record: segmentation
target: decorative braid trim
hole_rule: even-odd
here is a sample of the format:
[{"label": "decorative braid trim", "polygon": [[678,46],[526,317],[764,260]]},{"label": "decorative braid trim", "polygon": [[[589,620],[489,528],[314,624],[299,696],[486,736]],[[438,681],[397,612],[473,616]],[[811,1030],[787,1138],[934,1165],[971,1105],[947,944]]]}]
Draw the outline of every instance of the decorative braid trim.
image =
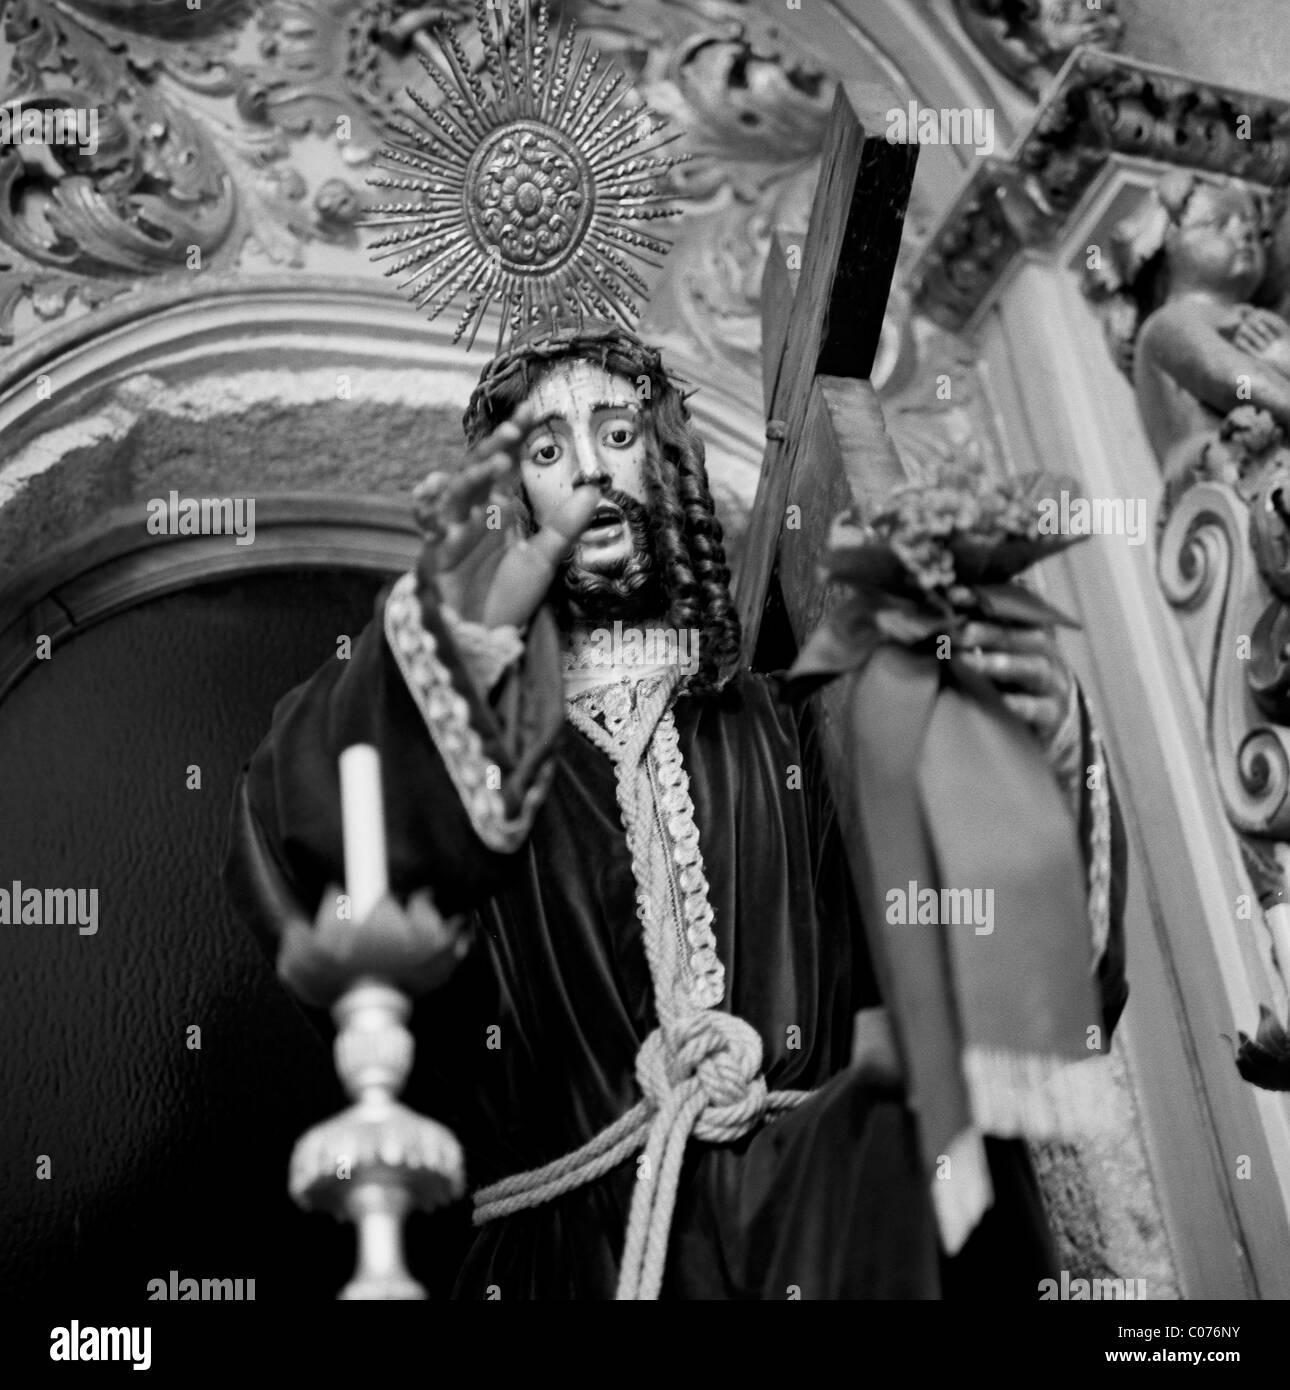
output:
[{"label": "decorative braid trim", "polygon": [[691,1135],[711,1144],[733,1142],[774,1114],[801,1104],[808,1091],[768,1091],[762,1073],[762,1039],[745,1020],[716,1009],[724,993],[724,970],[718,958],[693,806],[671,709],[680,672],[673,668],[638,679],[594,687],[566,699],[567,719],[612,759],[637,891],[637,905],[659,1022],[638,1051],[635,1073],[645,1099],[574,1152],[534,1170],[512,1176],[474,1193],[476,1225],[543,1203],[595,1179],[643,1148],[642,1179],[636,1183],[620,1262],[617,1299],[657,1299],[661,1290],[682,1162]]},{"label": "decorative braid trim", "polygon": [[550,780],[552,767],[549,763],[527,791],[517,816],[507,817],[500,788],[487,784],[496,766],[485,755],[481,738],[472,724],[468,704],[453,686],[450,671],[438,654],[438,643],[421,622],[415,574],[408,572],[395,584],[385,604],[384,627],[387,642],[476,834],[486,847],[499,853],[513,853],[527,837]]},{"label": "decorative braid trim", "polygon": [[637,910],[646,943],[659,953],[651,963],[660,1020],[671,1021],[683,1013],[717,1007],[724,995],[724,967],[717,955],[711,908],[694,809],[670,703],[677,683],[677,671],[670,670],[635,681],[620,681],[583,691],[566,702],[568,720],[608,755],[615,766],[618,798],[637,887]]},{"label": "decorative braid trim", "polygon": [[1105,754],[1101,738],[1090,713],[1090,731],[1093,756],[1093,785],[1090,790],[1091,800],[1091,816],[1088,882],[1088,910],[1092,937],[1094,970],[1098,965],[1107,948],[1110,931],[1111,827],[1110,798]]},{"label": "decorative braid trim", "polygon": [[1092,773],[1092,784],[1089,788],[1091,819],[1087,847],[1087,906],[1092,945],[1093,970],[1097,969],[1108,944],[1110,929],[1111,827],[1110,798],[1105,753],[1088,697],[1073,684],[1071,699],[1062,726],[1048,751],[1050,763],[1078,818],[1086,783],[1085,778],[1082,704],[1087,716],[1092,763],[1086,771]]}]

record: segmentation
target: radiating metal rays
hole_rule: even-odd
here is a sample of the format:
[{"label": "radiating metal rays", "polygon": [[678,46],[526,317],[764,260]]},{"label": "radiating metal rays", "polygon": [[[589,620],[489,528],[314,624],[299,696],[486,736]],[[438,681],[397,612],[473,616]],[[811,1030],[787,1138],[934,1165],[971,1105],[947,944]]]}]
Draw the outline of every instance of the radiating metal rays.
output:
[{"label": "radiating metal rays", "polygon": [[443,98],[437,105],[409,87],[415,111],[389,120],[390,143],[376,158],[386,173],[367,180],[371,185],[410,196],[370,207],[362,223],[388,229],[368,246],[417,309],[433,319],[457,302],[462,305],[453,338],[471,345],[491,308],[500,307],[497,343],[534,324],[582,314],[636,324],[647,285],[639,269],[658,267],[671,242],[642,226],[678,214],[668,176],[689,155],[659,152],[678,138],[658,114],[627,102],[631,89],[622,70],[604,64],[570,23],[562,36],[552,33],[547,5],[508,0],[506,10],[475,0],[476,21],[483,44],[483,72],[475,72],[457,35],[446,25],[434,30],[441,63],[421,55],[422,65]]}]

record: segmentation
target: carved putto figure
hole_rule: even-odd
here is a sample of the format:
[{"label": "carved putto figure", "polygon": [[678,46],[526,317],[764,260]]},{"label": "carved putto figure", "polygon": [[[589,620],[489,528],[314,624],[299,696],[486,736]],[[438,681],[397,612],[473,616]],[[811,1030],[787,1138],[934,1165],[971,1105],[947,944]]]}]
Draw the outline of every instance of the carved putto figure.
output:
[{"label": "carved putto figure", "polygon": [[1189,637],[1206,705],[1210,751],[1232,823],[1240,831],[1283,838],[1290,829],[1285,807],[1290,731],[1290,492],[1290,323],[1271,308],[1279,290],[1269,273],[1269,219],[1262,195],[1243,183],[1177,171],[1162,178],[1141,210],[1121,224],[1113,236],[1114,273],[1096,278],[1090,290],[1101,302],[1112,349],[1132,382],[1145,431],[1164,473],[1159,523],[1159,578]]},{"label": "carved putto figure", "polygon": [[1247,407],[1266,412],[1275,426],[1290,430],[1290,323],[1257,301],[1267,273],[1267,218],[1257,196],[1244,186],[1177,171],[1163,178],[1142,211],[1117,228],[1112,247],[1116,273],[1101,280],[1110,337],[1121,366],[1131,374],[1143,424],[1166,476],[1166,510],[1196,476],[1209,476],[1204,454],[1231,412]]}]

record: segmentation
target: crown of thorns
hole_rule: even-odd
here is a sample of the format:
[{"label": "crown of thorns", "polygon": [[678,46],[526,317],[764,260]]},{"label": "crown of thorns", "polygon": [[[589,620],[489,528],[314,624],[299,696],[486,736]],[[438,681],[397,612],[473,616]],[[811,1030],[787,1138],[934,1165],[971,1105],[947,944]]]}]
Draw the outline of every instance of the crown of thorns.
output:
[{"label": "crown of thorns", "polygon": [[[631,375],[647,375],[653,385],[673,387],[685,402],[693,392],[685,390],[685,381],[665,369],[660,351],[618,325],[599,321],[578,320],[530,330],[513,341],[486,365],[468,404],[463,423],[468,436],[477,433],[496,416],[498,400],[503,394],[514,397],[517,379],[522,393],[545,364],[570,357],[598,361],[607,370],[621,370],[622,358]],[[611,363],[611,354],[619,358],[619,364]]]}]

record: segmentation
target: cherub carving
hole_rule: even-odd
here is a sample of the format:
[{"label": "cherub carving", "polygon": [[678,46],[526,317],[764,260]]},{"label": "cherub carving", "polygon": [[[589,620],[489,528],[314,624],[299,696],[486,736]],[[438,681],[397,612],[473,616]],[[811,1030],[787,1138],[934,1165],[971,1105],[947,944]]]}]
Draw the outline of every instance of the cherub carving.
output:
[{"label": "cherub carving", "polygon": [[[1146,433],[1166,476],[1165,512],[1197,477],[1212,477],[1239,462],[1233,452],[1210,449],[1232,411],[1244,411],[1225,433],[1237,438],[1264,414],[1260,432],[1278,444],[1290,428],[1290,323],[1267,306],[1274,288],[1268,284],[1268,215],[1261,198],[1247,187],[1179,171],[1164,177],[1143,209],[1120,225],[1111,239],[1112,270],[1093,272],[1088,289],[1101,305],[1111,346],[1120,366],[1131,377]],[[1251,501],[1252,471],[1264,475],[1263,467],[1229,477]]]}]

